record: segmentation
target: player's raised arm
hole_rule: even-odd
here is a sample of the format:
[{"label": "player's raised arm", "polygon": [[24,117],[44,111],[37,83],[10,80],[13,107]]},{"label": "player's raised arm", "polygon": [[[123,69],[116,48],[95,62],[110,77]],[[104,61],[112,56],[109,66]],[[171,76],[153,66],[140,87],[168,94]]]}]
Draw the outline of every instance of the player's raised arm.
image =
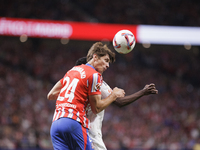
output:
[{"label": "player's raised arm", "polygon": [[124,91],[123,89],[118,89],[120,88],[115,87],[112,92],[107,98],[103,99],[101,99],[101,95],[90,95],[89,98],[90,103],[91,107],[92,110],[94,114],[96,114],[100,112],[106,108],[108,106],[114,101],[118,98],[120,97],[124,97],[125,92]]},{"label": "player's raised arm", "polygon": [[59,94],[62,87],[62,85],[60,81],[58,81],[50,91],[47,96],[47,99],[50,100],[56,100]]},{"label": "player's raised arm", "polygon": [[127,105],[133,102],[146,95],[153,94],[158,94],[158,90],[156,89],[155,84],[151,83],[152,84],[145,85],[145,87],[141,90],[135,93],[124,97],[120,97],[115,100],[114,102],[117,106],[122,107]]}]

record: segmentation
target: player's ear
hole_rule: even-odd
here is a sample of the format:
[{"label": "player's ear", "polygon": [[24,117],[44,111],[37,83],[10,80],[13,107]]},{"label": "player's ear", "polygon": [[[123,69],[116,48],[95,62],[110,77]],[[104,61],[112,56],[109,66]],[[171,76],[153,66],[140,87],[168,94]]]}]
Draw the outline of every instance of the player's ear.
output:
[{"label": "player's ear", "polygon": [[97,54],[93,54],[93,58],[96,62],[98,59],[98,58]]}]

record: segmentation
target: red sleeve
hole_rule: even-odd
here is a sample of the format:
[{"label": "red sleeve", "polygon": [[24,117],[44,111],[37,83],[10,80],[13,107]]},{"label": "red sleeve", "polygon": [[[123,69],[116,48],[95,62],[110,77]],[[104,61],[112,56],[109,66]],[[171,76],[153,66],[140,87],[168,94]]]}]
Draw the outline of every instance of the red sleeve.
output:
[{"label": "red sleeve", "polygon": [[63,87],[63,79],[65,78],[63,78],[59,80],[61,81],[60,82],[62,85]]},{"label": "red sleeve", "polygon": [[102,77],[100,73],[95,73],[89,77],[88,80],[88,85],[89,83],[88,87],[89,85],[88,91],[89,89],[88,94],[91,95],[101,95],[101,91]]},{"label": "red sleeve", "polygon": [[67,72],[61,80],[60,78],[60,82],[62,85],[63,87],[63,81],[65,77],[67,74]]}]

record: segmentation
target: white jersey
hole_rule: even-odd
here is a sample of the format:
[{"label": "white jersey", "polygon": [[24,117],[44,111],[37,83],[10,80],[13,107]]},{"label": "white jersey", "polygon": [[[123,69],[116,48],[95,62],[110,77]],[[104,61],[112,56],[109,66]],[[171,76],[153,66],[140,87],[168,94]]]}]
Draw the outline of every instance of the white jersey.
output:
[{"label": "white jersey", "polygon": [[[88,111],[87,116],[90,121],[89,131],[89,135],[92,140],[94,146],[94,150],[107,150],[102,138],[102,123],[104,116],[104,110],[97,114],[94,114],[91,109],[91,107]],[[102,99],[104,99],[110,95],[112,91],[112,89],[108,86],[106,82],[103,81],[101,88],[101,95]]]}]

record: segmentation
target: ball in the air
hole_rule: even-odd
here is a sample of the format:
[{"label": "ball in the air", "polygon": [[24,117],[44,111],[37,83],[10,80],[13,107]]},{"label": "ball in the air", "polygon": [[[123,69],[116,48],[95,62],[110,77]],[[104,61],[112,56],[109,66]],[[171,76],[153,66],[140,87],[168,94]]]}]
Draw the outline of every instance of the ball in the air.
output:
[{"label": "ball in the air", "polygon": [[126,54],[132,51],[135,46],[136,41],[135,38],[134,34],[131,31],[127,30],[121,30],[119,31],[115,34],[115,35],[113,39],[113,46],[116,51],[121,54]]}]

